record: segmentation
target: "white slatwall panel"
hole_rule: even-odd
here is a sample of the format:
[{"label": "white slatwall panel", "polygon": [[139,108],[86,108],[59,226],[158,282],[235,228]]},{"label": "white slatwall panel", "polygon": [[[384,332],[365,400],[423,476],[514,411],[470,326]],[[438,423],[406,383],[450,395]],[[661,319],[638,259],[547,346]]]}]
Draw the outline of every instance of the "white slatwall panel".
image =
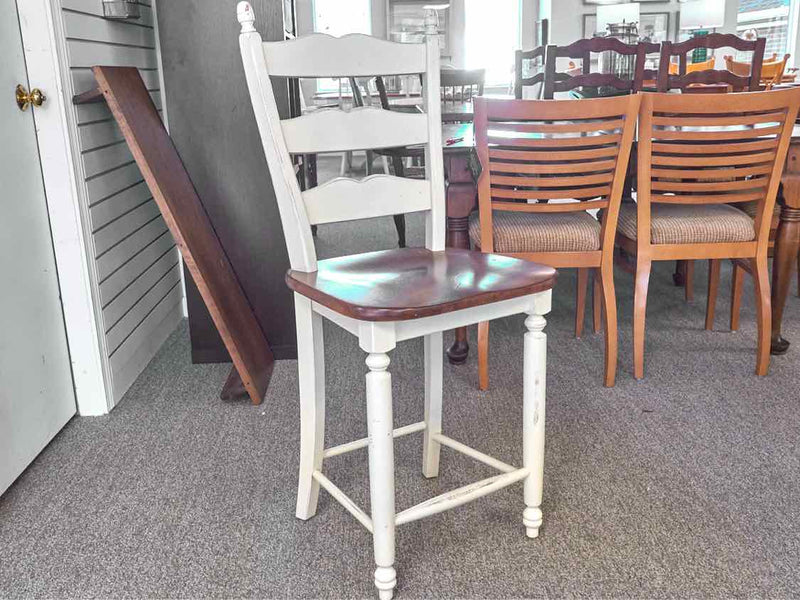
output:
[{"label": "white slatwall panel", "polygon": [[[86,184],[89,220],[94,249],[102,315],[111,372],[114,403],[118,402],[180,320],[182,296],[178,250],[117,126],[104,103],[76,107],[77,139]],[[140,0],[141,17],[138,21],[118,22],[103,19],[101,0],[60,0],[61,5],[73,93],[80,93],[93,88],[95,84],[90,68],[95,65],[132,66],[138,68],[157,108],[162,109],[153,14],[150,0]]]}]

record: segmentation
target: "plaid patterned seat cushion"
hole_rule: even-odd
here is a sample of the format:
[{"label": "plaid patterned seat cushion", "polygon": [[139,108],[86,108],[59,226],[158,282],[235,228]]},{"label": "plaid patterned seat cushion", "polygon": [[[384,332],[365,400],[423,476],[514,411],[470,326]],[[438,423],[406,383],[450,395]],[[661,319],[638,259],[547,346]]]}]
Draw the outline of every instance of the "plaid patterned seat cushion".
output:
[{"label": "plaid patterned seat cushion", "polygon": [[[600,249],[600,222],[584,211],[568,213],[534,213],[493,211],[494,251],[499,253],[592,251]],[[480,221],[477,213],[473,213],[470,219],[469,228],[470,238],[474,246],[480,247]]]},{"label": "plaid patterned seat cushion", "polygon": [[[737,203],[733,205],[737,208],[743,211],[747,214],[752,218],[755,218],[758,205],[758,203],[754,201],[755,202],[749,202]],[[779,217],[781,208],[780,206],[776,201],[773,212],[773,217]]]},{"label": "plaid patterned seat cushion", "polygon": [[[755,239],[754,221],[742,211],[726,204],[703,205],[651,204],[651,244],[676,244],[741,242]],[[637,204],[626,203],[621,206],[618,225],[618,231],[630,239],[637,239]]]}]

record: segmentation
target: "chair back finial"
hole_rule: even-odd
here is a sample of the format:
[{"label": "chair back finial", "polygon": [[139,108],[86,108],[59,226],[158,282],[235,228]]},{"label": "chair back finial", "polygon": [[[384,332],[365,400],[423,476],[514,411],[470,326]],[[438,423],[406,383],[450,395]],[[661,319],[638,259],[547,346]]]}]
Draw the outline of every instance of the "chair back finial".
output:
[{"label": "chair back finial", "polygon": [[237,19],[241,26],[241,33],[255,32],[256,30],[254,26],[255,18],[252,7],[249,2],[242,0],[237,4]]}]

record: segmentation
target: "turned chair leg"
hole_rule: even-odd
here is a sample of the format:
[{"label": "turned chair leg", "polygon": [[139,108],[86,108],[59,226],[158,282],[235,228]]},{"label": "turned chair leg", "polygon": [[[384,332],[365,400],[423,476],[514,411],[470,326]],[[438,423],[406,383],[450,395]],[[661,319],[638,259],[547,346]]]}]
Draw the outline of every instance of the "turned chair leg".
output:
[{"label": "turned chair leg", "polygon": [[769,369],[771,340],[771,302],[767,256],[752,259],[753,278],[755,284],[758,332],[756,374],[760,376],[766,376]]},{"label": "turned chair leg", "polygon": [[705,329],[710,331],[713,330],[714,318],[719,286],[721,259],[709,259],[708,284],[707,307],[706,312]]},{"label": "turned chair leg", "polygon": [[583,331],[586,306],[586,299],[588,290],[589,268],[578,268],[577,279],[576,299],[575,324],[574,334],[576,338],[581,338]]},{"label": "turned chair leg", "polygon": [[644,376],[644,361],[645,329],[646,309],[649,281],[651,269],[651,260],[643,258],[640,255],[637,260],[635,280],[634,303],[633,328],[634,362],[634,375],[636,379],[642,379]]},{"label": "turned chair leg", "polygon": [[546,324],[545,317],[531,313],[525,320],[526,332],[524,336],[523,407],[523,467],[530,471],[524,480],[524,502],[526,507],[522,513],[527,537],[536,539],[543,521],[541,506],[543,494],[543,480],[545,433],[546,363],[546,335],[543,331]]},{"label": "turned chair leg", "polygon": [[301,419],[300,466],[298,491],[296,507],[296,516],[301,519],[309,519],[316,513],[319,490],[319,484],[313,476],[314,472],[321,470],[323,457],[325,420],[325,381],[324,348],[322,317],[312,310],[310,299],[294,293],[298,350],[298,366]]},{"label": "turned chair leg", "polygon": [[391,600],[396,584],[396,573],[394,568],[395,552],[395,507],[392,402],[391,377],[388,371],[390,360],[386,353],[370,353],[365,361],[370,370],[366,377],[367,416],[369,440],[368,448],[369,459],[370,498],[374,553],[376,568],[374,575],[374,581],[379,593],[380,600]]},{"label": "turned chair leg", "polygon": [[745,270],[734,261],[733,266],[730,317],[730,331],[737,331],[739,327],[740,316]]},{"label": "turned chair leg", "polygon": [[602,319],[602,303],[603,299],[601,279],[601,274],[599,269],[593,269],[593,303],[592,307],[593,325],[593,331],[595,334],[600,332]]},{"label": "turned chair leg", "polygon": [[489,322],[478,322],[478,363],[479,385],[479,389],[483,391],[488,390],[489,382],[488,348],[489,346]]},{"label": "turned chair leg", "polygon": [[606,268],[601,268],[601,286],[605,333],[605,364],[604,383],[605,387],[613,387],[615,383],[618,355],[618,334],[617,311],[613,270],[613,262]]},{"label": "turned chair leg", "polygon": [[438,332],[424,336],[425,384],[424,420],[426,424],[423,441],[423,475],[428,478],[438,477],[439,471],[440,443],[434,440],[432,436],[442,431],[443,360],[443,332]]}]

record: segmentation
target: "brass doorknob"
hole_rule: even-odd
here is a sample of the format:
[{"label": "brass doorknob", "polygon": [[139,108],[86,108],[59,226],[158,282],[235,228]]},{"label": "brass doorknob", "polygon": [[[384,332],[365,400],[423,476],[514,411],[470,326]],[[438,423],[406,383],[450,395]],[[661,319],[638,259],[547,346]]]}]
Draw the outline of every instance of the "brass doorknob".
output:
[{"label": "brass doorknob", "polygon": [[38,107],[48,98],[37,88],[33,88],[29,93],[22,84],[16,86],[15,94],[16,96],[16,102],[20,110],[24,111],[31,105]]}]

